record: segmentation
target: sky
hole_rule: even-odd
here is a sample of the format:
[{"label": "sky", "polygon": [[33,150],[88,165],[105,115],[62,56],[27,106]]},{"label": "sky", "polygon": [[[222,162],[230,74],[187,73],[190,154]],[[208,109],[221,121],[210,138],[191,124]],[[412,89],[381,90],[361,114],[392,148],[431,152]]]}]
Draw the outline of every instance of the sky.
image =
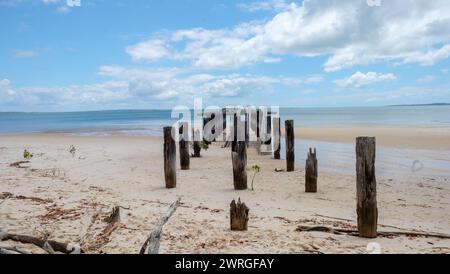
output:
[{"label": "sky", "polygon": [[450,0],[313,0],[295,1],[273,0],[252,1],[236,0],[132,0],[0,0],[0,111],[72,111],[118,109],[168,109],[181,105],[192,106],[194,98],[202,98],[205,105],[274,105],[284,107],[345,107],[450,102]]}]

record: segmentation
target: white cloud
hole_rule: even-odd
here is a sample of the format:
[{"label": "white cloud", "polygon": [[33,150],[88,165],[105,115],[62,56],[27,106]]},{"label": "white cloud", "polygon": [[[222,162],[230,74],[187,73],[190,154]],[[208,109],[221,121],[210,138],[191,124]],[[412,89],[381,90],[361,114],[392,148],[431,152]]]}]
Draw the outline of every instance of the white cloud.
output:
[{"label": "white cloud", "polygon": [[267,11],[278,11],[276,12],[287,10],[289,7],[289,3],[284,0],[273,0],[269,1],[257,1],[249,3],[240,3],[236,6],[240,9],[248,12]]},{"label": "white cloud", "polygon": [[[363,0],[338,1],[332,0],[306,0],[301,4],[290,4],[288,9],[280,12],[267,22],[251,22],[239,25],[231,29],[218,29],[214,30],[194,29],[176,31],[163,40],[174,48],[182,48],[169,54],[155,54],[153,46],[148,48],[135,46],[141,49],[140,59],[170,58],[187,60],[196,66],[208,69],[223,68],[235,68],[259,62],[278,60],[280,56],[289,55],[303,57],[330,56],[324,65],[325,71],[336,71],[362,64],[370,64],[379,62],[416,63],[422,65],[432,65],[450,57],[450,0],[394,0],[382,2],[380,6],[371,7]],[[266,4],[259,4],[259,7],[271,6]]]},{"label": "white cloud", "polygon": [[431,75],[427,75],[425,76],[424,76],[420,78],[417,79],[417,82],[422,83],[428,83],[432,82],[436,79],[435,76]]},{"label": "white cloud", "polygon": [[168,56],[169,52],[163,40],[156,39],[151,40],[127,47],[126,52],[135,60],[157,60]]},{"label": "white cloud", "polygon": [[12,51],[14,52],[13,53],[16,58],[29,58],[36,57],[40,54],[37,51],[33,50],[16,49]]},{"label": "white cloud", "polygon": [[52,110],[53,107],[59,110],[66,108],[75,109],[133,108],[141,106],[151,107],[171,106],[178,102],[182,103],[188,101],[197,96],[204,98],[246,97],[259,94],[259,92],[271,90],[275,86],[295,86],[315,84],[322,80],[321,76],[291,77],[273,77],[253,75],[226,74],[222,75],[202,74],[192,74],[177,68],[153,69],[143,69],[127,68],[119,66],[101,66],[99,70],[99,74],[110,79],[103,82],[86,85],[52,86],[44,86],[15,88],[7,78],[0,81],[0,109],[18,109],[22,110],[33,109]]},{"label": "white cloud", "polygon": [[340,87],[348,88],[346,87],[356,88],[360,88],[373,84],[385,81],[391,81],[397,79],[395,75],[391,73],[385,74],[373,72],[369,72],[365,74],[359,71],[347,78],[343,79],[335,80],[334,83]]}]

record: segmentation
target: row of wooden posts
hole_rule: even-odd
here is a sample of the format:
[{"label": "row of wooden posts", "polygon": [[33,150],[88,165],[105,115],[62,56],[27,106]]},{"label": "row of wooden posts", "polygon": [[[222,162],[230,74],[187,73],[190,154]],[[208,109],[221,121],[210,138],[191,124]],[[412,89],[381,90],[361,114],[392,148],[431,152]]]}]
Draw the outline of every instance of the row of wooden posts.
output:
[{"label": "row of wooden posts", "polygon": [[[358,228],[360,237],[373,238],[377,237],[377,225],[378,217],[375,168],[375,159],[376,145],[375,138],[367,137],[357,137],[356,142],[357,204]],[[231,146],[233,171],[234,190],[247,190],[247,153],[248,141],[232,141]],[[176,145],[175,141],[172,137],[172,127],[164,127],[164,164],[166,188],[175,188],[177,184],[176,171]],[[305,191],[309,193],[317,193],[318,168],[317,151],[310,148],[308,154],[305,167]],[[286,120],[285,125],[286,159],[286,172],[292,172],[295,170],[295,145],[294,120]],[[248,214],[248,209],[245,204],[239,200],[236,204],[235,200],[231,203],[230,216],[232,230],[247,230]],[[180,163],[182,170],[189,170],[190,166],[190,161],[189,142],[182,137],[179,143]],[[279,129],[271,138],[277,138],[276,142],[277,146],[273,148],[273,155],[274,159],[282,159],[280,154],[281,148],[280,139],[281,133],[280,122],[280,118],[273,118],[271,122],[274,127]],[[193,142],[194,157],[200,157],[201,145],[197,142]],[[237,122],[235,117],[235,129]],[[180,129],[180,134],[184,133]]]}]

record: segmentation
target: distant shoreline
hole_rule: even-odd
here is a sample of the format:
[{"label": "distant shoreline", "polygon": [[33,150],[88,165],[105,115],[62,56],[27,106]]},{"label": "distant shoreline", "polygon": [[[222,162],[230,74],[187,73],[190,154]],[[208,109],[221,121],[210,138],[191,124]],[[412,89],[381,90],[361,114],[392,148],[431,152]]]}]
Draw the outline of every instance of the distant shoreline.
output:
[{"label": "distant shoreline", "polygon": [[[136,112],[147,111],[170,112],[172,109],[158,109],[150,108],[148,109],[116,109],[94,110],[85,110],[63,111],[0,111],[0,114],[62,114],[85,113],[91,113],[114,112]],[[347,109],[370,108],[397,107],[415,107],[438,106],[450,106],[450,103],[431,103],[429,104],[406,104],[392,105],[370,106],[344,106],[322,107],[317,107],[297,106],[299,107],[285,106],[287,107],[280,106],[280,109],[284,109],[288,110],[293,109]]]}]

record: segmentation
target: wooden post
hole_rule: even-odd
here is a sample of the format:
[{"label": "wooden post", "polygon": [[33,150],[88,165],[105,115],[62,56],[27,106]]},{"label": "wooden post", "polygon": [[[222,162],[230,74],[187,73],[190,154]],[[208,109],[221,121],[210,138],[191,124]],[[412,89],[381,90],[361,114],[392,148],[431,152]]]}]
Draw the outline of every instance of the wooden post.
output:
[{"label": "wooden post", "polygon": [[201,147],[200,142],[196,141],[194,141],[193,145],[194,155],[193,153],[193,158],[200,158],[201,156]]},{"label": "wooden post", "polygon": [[[268,112],[267,115],[266,119],[267,123],[266,132],[266,136],[268,133],[270,137],[272,130],[272,116],[271,112]],[[271,136],[271,138],[265,142],[263,143],[266,145],[271,145],[273,136]]]},{"label": "wooden post", "polygon": [[234,231],[245,231],[248,229],[249,211],[248,207],[244,204],[246,203],[241,203],[241,200],[239,199],[237,204],[234,199],[231,203],[230,208],[230,220],[231,230]]},{"label": "wooden post", "polygon": [[164,162],[165,176],[166,188],[176,188],[176,145],[174,140],[172,137],[172,127],[164,127]]},{"label": "wooden post", "polygon": [[186,123],[182,123],[179,129],[180,137],[179,146],[180,162],[181,170],[189,170],[190,168],[190,157],[189,150],[188,129],[188,124]]},{"label": "wooden post", "polygon": [[308,193],[317,193],[317,189],[318,169],[318,165],[317,154],[316,149],[312,150],[310,147],[308,155],[308,159],[306,160],[305,175],[305,191]]},{"label": "wooden post", "polygon": [[233,168],[234,190],[245,190],[248,188],[247,185],[247,147],[245,141],[232,141],[232,162]]},{"label": "wooden post", "polygon": [[376,139],[368,137],[358,137],[356,141],[356,155],[357,163],[356,161],[357,183],[357,204],[358,226],[359,236],[367,238],[376,238],[377,236],[378,213],[377,204],[377,187],[375,171],[376,145]]},{"label": "wooden post", "polygon": [[250,116],[248,112],[246,110],[245,117],[245,138],[246,146],[249,147],[249,141],[250,139],[249,134],[250,130],[249,126],[250,128],[250,123],[249,118]]},{"label": "wooden post", "polygon": [[196,131],[193,130],[193,149],[194,153],[192,155],[193,158],[200,158],[201,156],[201,143],[200,141],[196,141],[196,137],[197,139],[200,135],[199,131],[198,130]]},{"label": "wooden post", "polygon": [[287,172],[293,172],[295,169],[295,140],[294,125],[294,121],[292,120],[288,120],[286,121],[285,122],[285,128],[286,134],[285,132],[286,146],[286,156],[287,168]]},{"label": "wooden post", "polygon": [[274,150],[274,159],[280,160],[281,158],[281,118],[278,118],[274,117],[272,122],[274,131],[274,136],[272,136],[272,137],[274,144],[273,148]]}]

